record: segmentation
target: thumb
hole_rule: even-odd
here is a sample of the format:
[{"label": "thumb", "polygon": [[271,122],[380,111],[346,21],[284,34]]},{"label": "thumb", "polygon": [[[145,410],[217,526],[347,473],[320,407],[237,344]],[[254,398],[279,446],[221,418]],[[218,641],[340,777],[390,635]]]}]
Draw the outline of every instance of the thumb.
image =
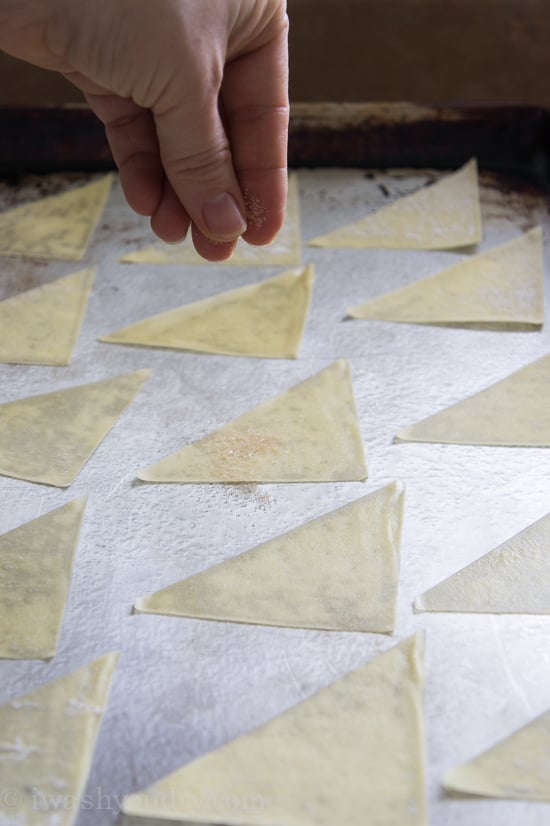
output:
[{"label": "thumb", "polygon": [[[170,184],[196,229],[208,239],[220,242],[232,241],[244,233],[247,228],[245,203],[233,166],[229,142],[218,109],[218,90],[210,92],[206,99],[204,90],[197,89],[195,95],[181,96],[174,106],[161,113],[154,112],[161,161]],[[188,80],[185,87],[190,88]]]}]

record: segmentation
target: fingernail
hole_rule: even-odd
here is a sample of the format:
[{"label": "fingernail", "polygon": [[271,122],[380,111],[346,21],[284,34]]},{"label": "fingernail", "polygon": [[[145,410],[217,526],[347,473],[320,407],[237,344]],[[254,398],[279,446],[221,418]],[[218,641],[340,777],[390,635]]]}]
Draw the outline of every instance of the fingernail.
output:
[{"label": "fingernail", "polygon": [[247,228],[247,223],[232,195],[228,193],[223,194],[212,197],[203,204],[203,218],[210,232],[221,239],[232,240],[243,234]]}]

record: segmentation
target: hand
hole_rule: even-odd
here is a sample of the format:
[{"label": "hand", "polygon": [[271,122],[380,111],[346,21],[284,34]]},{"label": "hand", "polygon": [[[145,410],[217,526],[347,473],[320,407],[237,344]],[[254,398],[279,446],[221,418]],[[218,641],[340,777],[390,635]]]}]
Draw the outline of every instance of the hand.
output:
[{"label": "hand", "polygon": [[128,204],[139,214],[151,216],[151,226],[158,236],[169,243],[184,239],[190,224],[195,247],[202,256],[212,261],[229,257],[239,235],[256,246],[270,242],[282,224],[286,194],[286,154],[288,119],[287,64],[287,19],[283,0],[0,0],[0,48],[17,57],[63,74],[84,92],[88,103],[104,124]]}]

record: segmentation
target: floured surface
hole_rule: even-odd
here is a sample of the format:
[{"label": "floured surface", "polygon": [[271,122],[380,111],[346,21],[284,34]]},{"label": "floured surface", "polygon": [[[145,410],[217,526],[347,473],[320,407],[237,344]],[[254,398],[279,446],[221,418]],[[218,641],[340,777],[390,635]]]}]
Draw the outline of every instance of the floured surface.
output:
[{"label": "floured surface", "polygon": [[415,609],[421,611],[438,611],[496,613],[550,614],[550,513],[464,569],[431,589],[415,601]]},{"label": "floured surface", "polygon": [[418,191],[399,200],[375,213],[366,216],[351,224],[310,240],[308,245],[324,247],[430,249],[450,249],[476,244],[481,240],[482,234],[477,175],[477,164],[474,159],[458,171],[438,181],[430,187]]},{"label": "floured surface", "polygon": [[[224,262],[225,266],[289,266],[298,265],[301,260],[300,217],[297,176],[291,174],[289,178],[287,207],[284,222],[277,236],[269,246],[252,246],[239,239],[235,251],[229,260]],[[158,264],[209,264],[195,252],[191,237],[181,244],[170,245],[157,242],[152,245],[123,255],[119,260],[123,263]],[[261,210],[252,220],[261,221]]]},{"label": "floured surface", "polygon": [[450,791],[476,795],[533,801],[550,801],[550,710],[469,762],[448,772],[444,782],[446,788]]},{"label": "floured surface", "polygon": [[[339,823],[361,826],[365,821],[385,826],[425,826],[427,822],[424,802],[423,639],[410,638],[261,727],[188,765],[145,791],[125,798],[124,811],[129,814],[192,822],[261,826],[280,824],[300,824],[304,826],[329,826]],[[264,806],[253,811],[233,811],[230,802],[234,796],[244,799],[263,801]],[[212,797],[220,801],[227,800],[226,806],[206,803]]]},{"label": "floured surface", "polygon": [[[49,662],[0,660],[0,705],[66,673],[109,650],[121,649],[121,657],[76,826],[118,826],[118,797],[147,788],[161,778],[270,720],[414,632],[427,629],[426,724],[429,822],[437,826],[548,826],[548,803],[472,798],[465,802],[443,794],[440,784],[446,770],[467,761],[548,709],[550,618],[540,615],[413,614],[412,600],[547,514],[550,470],[548,449],[391,443],[397,429],[443,409],[550,352],[550,329],[512,333],[342,320],[347,307],[406,284],[464,260],[464,253],[303,248],[302,259],[315,265],[317,282],[298,360],[265,360],[104,345],[96,339],[135,320],[277,275],[284,267],[118,265],[121,254],[152,242],[148,221],[130,212],[117,181],[83,266],[98,265],[97,277],[72,362],[64,368],[0,365],[1,401],[10,401],[151,367],[154,374],[66,491],[0,476],[0,533],[5,533],[79,496],[88,499],[56,656]],[[135,599],[206,569],[397,480],[407,482],[394,636],[222,623],[166,616],[130,614]],[[135,483],[136,470],[190,443],[321,370],[340,357],[351,363],[357,412],[369,467],[367,482],[223,485],[156,485]],[[435,170],[386,171],[317,169],[299,171],[304,238],[311,238],[424,187],[443,175]],[[517,182],[481,172],[481,195],[485,236],[481,250],[494,248],[540,222],[550,239],[547,202]],[[74,264],[38,263],[4,258],[0,281],[2,299],[76,271]],[[37,197],[35,178],[15,189],[0,184],[0,206],[26,202]],[[41,193],[69,188],[76,176],[57,176]],[[49,817],[64,816],[63,800],[52,799]],[[256,803],[232,797],[236,809]]]},{"label": "floured surface", "polygon": [[178,308],[137,323],[101,338],[102,342],[189,350],[230,355],[245,355],[268,358],[293,358],[297,357],[309,306],[314,278],[313,266],[306,267],[286,272],[269,279],[214,296],[197,303]]},{"label": "floured surface", "polygon": [[367,474],[361,435],[358,424],[349,365],[342,359],[279,395],[261,404],[215,432],[138,472],[139,480],[151,482],[206,483],[211,482],[265,482],[350,481],[364,479]]},{"label": "floured surface", "polygon": [[[0,824],[13,826],[71,826],[80,808],[80,801],[92,761],[96,739],[107,702],[110,686],[117,660],[117,654],[108,654],[53,682],[46,683],[27,695],[14,697],[9,703],[0,707],[0,764],[4,789],[10,791],[0,796]],[[60,798],[66,800],[66,806],[52,807],[51,802]]]},{"label": "floured surface", "polygon": [[82,259],[103,210],[109,194],[112,176],[109,175],[89,184],[26,204],[0,213],[0,256],[19,256],[29,258],[58,259],[78,261]]},{"label": "floured surface", "polygon": [[380,490],[210,569],[136,601],[134,608],[140,612],[283,626],[349,631],[391,632],[394,627],[399,570],[400,542],[403,502],[403,485],[394,483]]},{"label": "floured surface", "polygon": [[417,323],[465,323],[522,324],[541,325],[544,320],[544,283],[541,228],[537,227],[516,239],[465,260],[432,276],[349,309],[348,314],[355,318]]},{"label": "floured surface", "polygon": [[27,364],[65,365],[69,363],[82,322],[90,292],[95,278],[95,268],[90,268],[0,302],[0,361],[8,363]]},{"label": "floured surface", "polygon": [[150,376],[150,370],[141,370],[131,374],[76,387],[65,388],[54,392],[0,404],[0,474],[24,480],[63,487],[70,485],[89,457],[112,427],[144,383]]},{"label": "floured surface", "polygon": [[61,622],[70,585],[72,563],[77,543],[86,500],[82,497],[0,536],[0,657],[18,659],[47,659],[55,655]]}]

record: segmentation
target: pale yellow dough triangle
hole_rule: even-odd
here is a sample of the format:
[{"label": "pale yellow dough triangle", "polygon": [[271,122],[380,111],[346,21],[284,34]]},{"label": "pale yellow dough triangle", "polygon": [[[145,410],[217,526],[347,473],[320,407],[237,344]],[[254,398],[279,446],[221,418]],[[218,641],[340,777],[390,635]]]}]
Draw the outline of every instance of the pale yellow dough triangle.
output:
[{"label": "pale yellow dough triangle", "polygon": [[[292,266],[299,265],[301,261],[300,219],[299,206],[299,196],[297,176],[295,174],[289,176],[286,212],[283,224],[277,236],[271,244],[266,246],[252,246],[242,240],[238,241],[235,251],[229,259],[223,262],[223,266]],[[206,260],[197,254],[189,237],[183,244],[172,245],[156,243],[126,254],[118,259],[123,263],[134,263],[176,265],[189,264],[209,264]],[[253,221],[262,222],[261,208],[252,204]]]},{"label": "pale yellow dough triangle", "polygon": [[432,442],[455,444],[505,446],[550,447],[550,353],[486,389],[442,411],[396,433],[396,441]]},{"label": "pale yellow dough triangle", "polygon": [[95,268],[90,268],[20,294],[0,302],[0,363],[68,365],[75,343],[78,336],[95,276]]},{"label": "pale yellow dough triangle", "polygon": [[216,482],[298,482],[362,480],[367,474],[348,362],[340,360],[205,437],[138,472],[138,479],[150,482],[201,483]]},{"label": "pale yellow dough triangle", "polygon": [[241,355],[272,358],[297,358],[310,300],[314,276],[313,265],[297,270],[292,270],[263,281],[223,293],[219,295],[154,316],[101,338],[103,342],[190,350],[231,355]]},{"label": "pale yellow dough triangle", "polygon": [[86,502],[86,498],[79,498],[0,536],[0,657],[18,659],[47,659],[54,656],[57,649],[58,637],[70,583],[72,563]]},{"label": "pale yellow dough triangle", "polygon": [[399,570],[399,550],[403,503],[403,485],[394,483],[218,565],[137,601],[134,607],[139,612],[279,626],[367,632],[390,632],[394,629]]},{"label": "pale yellow dough triangle", "polygon": [[482,234],[476,160],[471,160],[465,166],[435,183],[401,199],[353,223],[308,241],[309,245],[321,247],[379,248],[425,249],[449,249],[476,244],[481,240]]},{"label": "pale yellow dough triangle", "polygon": [[415,601],[415,610],[449,612],[550,614],[550,513],[490,552],[432,588]]},{"label": "pale yellow dough triangle", "polygon": [[542,244],[542,230],[538,226],[518,238],[456,264],[434,275],[349,309],[348,314],[354,318],[416,323],[513,323],[542,325],[544,318]]},{"label": "pale yellow dough triangle", "polygon": [[532,721],[472,760],[448,772],[444,779],[444,786],[448,791],[488,797],[535,801],[550,801],[550,711],[547,711]]},{"label": "pale yellow dough triangle", "polygon": [[417,636],[404,641],[260,727],[185,766],[149,788],[124,798],[123,811],[132,816],[172,819],[187,823],[227,824],[231,826],[366,826],[422,826],[426,823],[423,700],[423,637]]},{"label": "pale yellow dough triangle", "polygon": [[72,483],[88,459],[151,374],[151,370],[141,370],[136,372],[97,382],[30,397],[0,405],[0,475],[62,487],[66,487]]},{"label": "pale yellow dough triangle", "polygon": [[0,707],[0,764],[4,794],[0,794],[0,824],[8,826],[72,826],[80,810],[80,803],[89,773],[98,732],[107,703],[110,686],[117,660],[117,654],[108,654],[70,673]]},{"label": "pale yellow dough triangle", "polygon": [[82,259],[107,200],[111,185],[112,176],[108,175],[94,182],[60,194],[43,198],[38,201],[23,205],[0,213],[0,256],[19,256],[32,258],[60,259],[77,261]]}]

